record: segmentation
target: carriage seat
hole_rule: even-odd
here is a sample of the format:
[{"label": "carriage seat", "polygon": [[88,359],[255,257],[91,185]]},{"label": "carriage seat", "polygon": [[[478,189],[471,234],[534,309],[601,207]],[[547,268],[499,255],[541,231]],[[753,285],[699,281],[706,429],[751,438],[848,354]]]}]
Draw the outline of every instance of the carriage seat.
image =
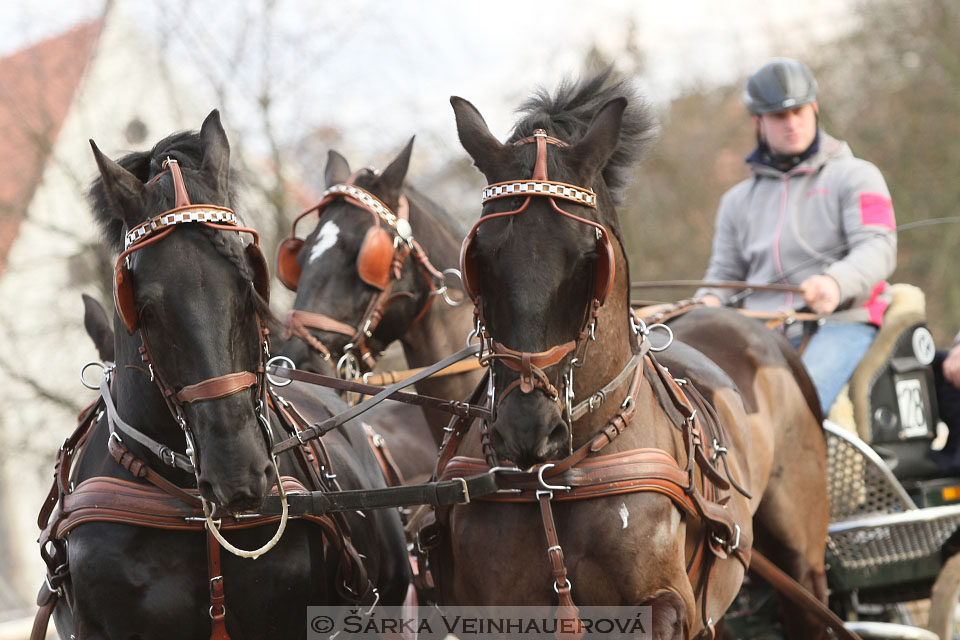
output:
[{"label": "carriage seat", "polygon": [[890,287],[891,302],[884,315],[884,322],[875,339],[832,408],[828,419],[847,428],[873,447],[890,465],[898,477],[923,477],[937,474],[937,467],[925,456],[936,431],[937,411],[932,370],[929,366],[934,350],[933,339],[926,327],[925,298],[920,288],[907,284],[895,284]]}]

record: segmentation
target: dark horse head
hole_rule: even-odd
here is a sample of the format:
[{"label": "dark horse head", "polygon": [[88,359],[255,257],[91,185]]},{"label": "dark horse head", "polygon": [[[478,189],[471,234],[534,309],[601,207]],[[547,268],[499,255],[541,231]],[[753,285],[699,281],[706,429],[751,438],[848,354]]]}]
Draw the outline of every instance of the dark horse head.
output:
[{"label": "dark horse head", "polygon": [[[490,438],[496,453],[524,467],[565,456],[587,436],[574,433],[566,400],[592,380],[608,381],[630,355],[630,336],[600,340],[600,333],[627,325],[628,294],[605,297],[615,276],[618,286],[627,276],[619,229],[614,202],[625,185],[628,166],[637,158],[653,126],[626,83],[610,84],[608,71],[584,82],[563,84],[554,97],[542,92],[523,105],[524,114],[505,145],[493,137],[478,110],[464,99],[452,98],[460,140],[490,185],[484,192],[483,215],[463,245],[462,269],[493,353],[495,415]],[[547,189],[550,195],[523,195],[534,189]],[[616,321],[605,322],[606,315],[616,314]],[[597,346],[586,351],[595,334]]]},{"label": "dark horse head", "polygon": [[[276,478],[258,407],[262,388],[263,341],[260,322],[270,317],[261,256],[255,246],[246,247],[233,226],[189,222],[173,224],[152,232],[117,264],[116,369],[113,392],[122,419],[171,450],[193,455],[199,489],[204,498],[231,511],[256,509]],[[231,207],[229,145],[216,110],[204,120],[200,133],[178,133],[164,139],[148,152],[131,153],[114,163],[91,142],[101,175],[90,188],[94,210],[107,238],[119,252],[132,241],[129,232],[150,219],[183,205],[184,199],[178,191],[171,160],[176,162],[190,204],[222,211]],[[182,471],[166,469],[165,473],[181,484],[194,479]],[[134,438],[119,434],[129,448],[143,452]],[[141,456],[160,469],[151,454],[144,452]]]},{"label": "dark horse head", "polygon": [[[418,285],[419,277],[408,242],[412,237],[408,216],[410,205],[403,193],[413,142],[413,138],[381,173],[366,168],[352,173],[346,159],[336,151],[330,150],[325,172],[326,192],[322,202],[307,212],[319,211],[319,221],[303,242],[293,236],[283,244],[278,254],[278,275],[287,286],[297,290],[291,324],[304,317],[304,323],[281,351],[302,368],[319,371],[331,360],[335,364],[348,352],[366,368],[372,368],[372,358],[391,342],[400,338],[427,303],[429,289]],[[309,321],[309,315],[327,320]],[[336,192],[337,187],[356,191]],[[361,200],[371,195],[374,200]]]}]

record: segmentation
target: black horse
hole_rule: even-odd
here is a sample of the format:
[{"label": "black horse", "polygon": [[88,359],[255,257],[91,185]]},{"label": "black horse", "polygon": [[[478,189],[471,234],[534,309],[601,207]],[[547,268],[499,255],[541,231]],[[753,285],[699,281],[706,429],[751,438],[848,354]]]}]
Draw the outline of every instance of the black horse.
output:
[{"label": "black horse", "polygon": [[[57,513],[88,483],[98,478],[145,489],[144,476],[203,498],[223,521],[241,522],[236,512],[256,511],[280,474],[309,485],[302,464],[286,455],[273,465],[270,441],[290,435],[279,431],[277,417],[264,409],[265,322],[277,323],[269,313],[263,258],[223,218],[232,201],[228,143],[216,110],[206,118],[200,132],[172,134],[147,152],[132,153],[114,163],[93,146],[101,176],[90,189],[94,210],[106,237],[118,251],[131,244],[118,265],[114,345],[116,360],[106,397],[117,406],[113,421],[106,410],[89,431]],[[220,549],[208,552],[205,531],[95,520],[74,525],[61,543],[70,572],[61,578],[66,596],[56,604],[55,620],[63,638],[207,638],[211,636],[212,558]],[[255,562],[223,553],[220,583],[225,594],[225,628],[232,638],[293,638],[306,636],[306,606],[354,602],[337,549],[345,544],[335,531],[306,520],[290,520],[275,547]],[[368,591],[384,603],[402,603],[411,577],[398,513],[382,510],[365,514],[351,513],[336,521],[366,571]],[[379,488],[385,484],[359,425],[346,425],[322,438],[328,462],[343,489]],[[346,408],[334,394],[293,386],[283,391],[307,421],[322,419]],[[230,543],[244,549],[259,547],[278,531],[276,522],[224,532]],[[136,238],[138,226],[149,239]],[[133,428],[147,437],[133,437]]]},{"label": "black horse", "polygon": [[[344,325],[342,331],[323,330],[324,321],[299,327],[298,334],[278,350],[304,368],[322,372],[327,359],[335,363],[343,357],[358,356],[360,366],[370,366],[374,358],[393,341],[400,340],[409,367],[427,366],[461,349],[473,326],[470,305],[453,306],[440,299],[440,289],[449,283],[459,289],[455,280],[440,272],[456,266],[463,230],[444,209],[405,182],[413,145],[412,139],[380,174],[366,168],[352,174],[346,158],[331,149],[324,175],[328,192],[349,186],[357,189],[352,195],[326,197],[315,209],[320,209],[319,221],[304,241],[289,239],[278,253],[278,274],[283,282],[297,291],[292,318],[324,317]],[[466,398],[480,378],[478,369],[458,374],[432,377],[415,385],[419,393],[447,399]],[[426,409],[427,420],[436,442],[440,441],[449,416]],[[371,195],[390,211],[381,216],[375,202],[372,207],[356,198]],[[377,247],[378,228],[385,231],[382,254]],[[369,337],[361,333],[370,318],[374,319]],[[407,222],[386,222],[393,214]],[[370,277],[371,272],[386,280]],[[451,292],[462,299],[461,291]]]}]

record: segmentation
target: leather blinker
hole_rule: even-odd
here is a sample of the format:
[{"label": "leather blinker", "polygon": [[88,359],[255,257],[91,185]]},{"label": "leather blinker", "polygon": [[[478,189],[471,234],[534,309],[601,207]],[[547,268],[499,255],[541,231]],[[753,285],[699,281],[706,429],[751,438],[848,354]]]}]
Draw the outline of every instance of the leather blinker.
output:
[{"label": "leather blinker", "polygon": [[136,330],[139,323],[135,305],[131,273],[121,259],[115,266],[114,300],[115,305],[127,331],[131,336]]},{"label": "leather blinker", "polygon": [[394,254],[394,244],[392,236],[377,223],[367,231],[357,259],[357,267],[359,275],[364,282],[380,290],[385,289],[390,280],[392,263]]},{"label": "leather blinker", "polygon": [[277,276],[283,285],[292,291],[296,292],[301,274],[301,268],[298,261],[298,256],[304,245],[304,240],[296,237],[288,237],[279,245],[276,258],[277,272]]},{"label": "leather blinker", "polygon": [[265,301],[269,302],[270,292],[270,279],[267,262],[265,257],[257,244],[248,244],[245,249],[247,255],[250,260],[254,272],[253,283],[256,291]]}]

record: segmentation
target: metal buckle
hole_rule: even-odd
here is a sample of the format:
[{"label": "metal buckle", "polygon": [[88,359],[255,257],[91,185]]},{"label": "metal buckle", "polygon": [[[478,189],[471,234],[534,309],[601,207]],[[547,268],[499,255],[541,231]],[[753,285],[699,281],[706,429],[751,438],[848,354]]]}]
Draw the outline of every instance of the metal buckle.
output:
[{"label": "metal buckle", "polygon": [[720,445],[720,444],[715,437],[713,440],[713,446],[714,452],[711,458],[711,463],[715,462],[719,456],[727,453],[727,448]]},{"label": "metal buckle", "polygon": [[599,390],[588,398],[588,408],[590,412],[602,405],[605,400],[605,394],[603,390]]},{"label": "metal buckle", "polygon": [[44,582],[46,587],[51,593],[55,593],[62,598],[63,594],[63,589],[62,585],[55,588],[50,581],[50,577],[49,574],[45,574],[44,578]]},{"label": "metal buckle", "polygon": [[468,486],[466,481],[463,477],[454,478],[454,480],[460,482],[463,491],[464,499],[463,504],[470,504],[470,498]]},{"label": "metal buckle", "polygon": [[[161,445],[161,447],[158,451],[158,456],[163,463],[169,465],[167,466],[176,467],[176,459],[174,451],[168,447]],[[165,458],[166,455],[169,455],[169,459]]]},{"label": "metal buckle", "polygon": [[[544,472],[556,466],[554,463],[547,463],[540,467],[537,472],[537,480],[541,487],[551,493],[551,498],[553,490],[569,491],[572,488],[569,486],[564,486],[560,485],[556,486],[547,484],[543,477]],[[538,497],[541,492],[542,491],[538,491]]]}]

